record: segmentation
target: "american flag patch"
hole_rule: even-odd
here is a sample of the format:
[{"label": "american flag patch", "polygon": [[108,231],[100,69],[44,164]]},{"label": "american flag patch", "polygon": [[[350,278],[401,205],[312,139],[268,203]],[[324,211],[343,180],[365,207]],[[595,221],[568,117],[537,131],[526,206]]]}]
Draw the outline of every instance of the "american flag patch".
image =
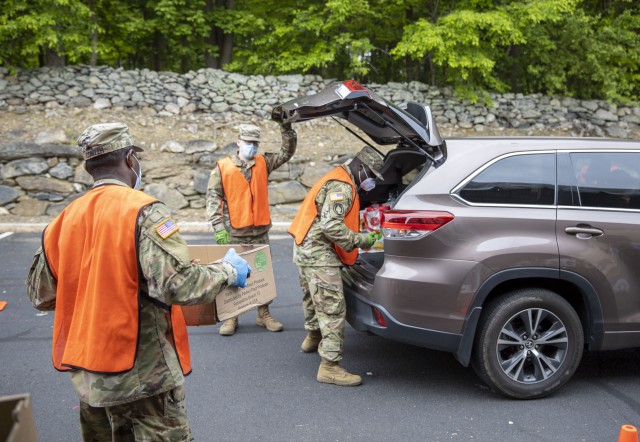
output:
[{"label": "american flag patch", "polygon": [[336,193],[332,193],[328,196],[330,197],[330,201],[342,201],[344,198],[344,194],[341,192],[334,192]]},{"label": "american flag patch", "polygon": [[169,237],[174,233],[178,231],[179,229],[177,225],[172,219],[168,219],[156,227],[155,230],[159,236],[165,239]]}]

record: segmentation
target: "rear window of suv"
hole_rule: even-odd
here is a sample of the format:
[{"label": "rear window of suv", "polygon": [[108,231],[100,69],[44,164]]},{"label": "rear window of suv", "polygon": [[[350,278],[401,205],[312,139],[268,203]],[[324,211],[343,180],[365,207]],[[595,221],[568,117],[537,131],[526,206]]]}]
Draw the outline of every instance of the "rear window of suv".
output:
[{"label": "rear window of suv", "polygon": [[470,203],[516,205],[553,205],[555,201],[555,178],[556,174],[555,153],[538,153],[536,154],[519,154],[500,159],[491,164],[478,174],[458,192],[459,196]]}]

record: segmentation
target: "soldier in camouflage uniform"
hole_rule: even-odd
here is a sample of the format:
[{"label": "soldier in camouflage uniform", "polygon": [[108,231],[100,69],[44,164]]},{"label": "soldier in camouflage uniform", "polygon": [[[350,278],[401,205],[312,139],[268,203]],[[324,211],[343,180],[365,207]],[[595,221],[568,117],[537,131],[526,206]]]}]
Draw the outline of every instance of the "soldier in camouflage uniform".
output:
[{"label": "soldier in camouflage uniform", "polygon": [[[280,151],[276,153],[268,152],[256,155],[260,141],[260,128],[254,125],[243,124],[239,126],[238,152],[218,162],[211,172],[206,197],[206,214],[214,230],[217,244],[269,244],[268,233],[272,225],[270,221],[267,190],[268,184],[268,175],[291,159],[295,152],[297,143],[297,136],[290,124],[281,125],[282,145]],[[258,179],[257,188],[245,193],[243,198],[251,198],[251,202],[237,200],[242,192],[239,185],[224,185],[225,165],[227,173],[239,171],[248,184]],[[264,327],[270,331],[277,332],[283,330],[283,325],[271,316],[268,305],[258,306],[256,325]],[[229,336],[234,334],[238,326],[238,316],[225,321],[219,329],[220,335]],[[234,201],[236,206],[254,216],[239,226],[237,220],[234,228],[232,216]],[[262,212],[263,217],[261,223],[252,211],[252,205],[255,201],[262,205]]]},{"label": "soldier in camouflage uniform", "polygon": [[[130,231],[131,244],[115,244],[108,251],[91,248],[92,239],[65,230],[64,224],[70,219],[89,224],[94,236],[102,235],[101,229],[118,230],[123,219],[109,212],[109,207],[102,207],[102,214],[92,216],[91,210],[79,211],[72,217],[74,207],[84,207],[83,202],[99,195],[95,202],[98,207],[109,192],[131,196],[122,200],[132,199],[144,194],[130,188],[140,186],[141,168],[135,153],[142,150],[134,145],[126,125],[117,122],[90,126],[77,140],[86,161],[85,167],[95,180],[94,188],[69,205],[45,230],[42,247],[37,251],[26,282],[28,294],[33,305],[40,310],[56,310],[56,318],[66,315],[64,308],[71,301],[77,307],[70,315],[73,320],[86,323],[80,331],[88,335],[106,333],[108,321],[118,321],[120,308],[117,304],[109,314],[102,312],[92,313],[79,307],[78,300],[89,299],[89,306],[100,302],[115,303],[119,278],[123,274],[113,273],[113,268],[64,268],[66,262],[82,263],[91,262],[89,267],[105,265],[97,256],[113,255],[114,262],[125,261],[133,263],[131,274],[138,274],[137,300],[130,300],[137,312],[137,344],[130,369],[111,374],[86,370],[63,363],[63,369],[69,371],[73,386],[80,399],[80,418],[83,441],[131,441],[135,440],[178,441],[192,440],[186,414],[183,357],[179,352],[175,331],[178,312],[172,309],[171,305],[189,305],[212,302],[218,293],[229,285],[246,287],[246,277],[250,269],[244,260],[232,251],[220,264],[200,265],[191,263],[186,243],[181,237],[168,209],[163,203],[146,196],[152,202],[133,212],[132,225],[122,227],[124,233]],[[94,271],[99,275],[106,271],[113,284],[95,291],[108,296],[108,300],[98,299],[90,293],[72,293],[65,289],[71,279],[80,279]],[[66,215],[61,234],[50,240],[62,244],[79,244],[89,250],[90,257],[77,256],[60,246],[59,252],[48,240],[59,218]],[[57,346],[62,345],[56,339],[57,323],[54,319],[54,366]],[[100,325],[94,326],[82,317],[75,318],[74,314],[93,317]],[[100,357],[105,348],[90,348],[86,351]],[[117,333],[112,333],[104,339],[117,340]],[[116,331],[124,326],[118,323]]]},{"label": "soldier in camouflage uniform", "polygon": [[[372,190],[382,164],[382,156],[372,148],[365,147],[354,159],[328,173],[310,190],[289,230],[295,239],[293,261],[299,268],[301,286],[303,293],[304,324],[307,334],[301,346],[302,352],[318,352],[321,360],[317,376],[318,382],[347,386],[360,385],[362,381],[360,376],[349,373],[339,364],[343,356],[346,309],[340,270],[345,263],[354,263],[358,248],[370,248],[379,237],[377,233],[359,233],[359,202],[358,189],[363,192]],[[351,261],[341,256],[340,249],[351,254]]]}]

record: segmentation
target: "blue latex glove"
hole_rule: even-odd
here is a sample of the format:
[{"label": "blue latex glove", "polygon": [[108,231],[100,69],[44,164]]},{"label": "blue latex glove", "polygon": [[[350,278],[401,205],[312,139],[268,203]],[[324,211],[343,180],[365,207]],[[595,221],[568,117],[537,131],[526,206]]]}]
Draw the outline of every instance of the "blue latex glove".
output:
[{"label": "blue latex glove", "polygon": [[237,273],[237,277],[235,282],[230,285],[242,288],[246,287],[246,281],[249,276],[250,278],[251,268],[246,260],[239,256],[234,248],[230,248],[225,255],[222,260],[222,261],[230,264],[236,269]]}]

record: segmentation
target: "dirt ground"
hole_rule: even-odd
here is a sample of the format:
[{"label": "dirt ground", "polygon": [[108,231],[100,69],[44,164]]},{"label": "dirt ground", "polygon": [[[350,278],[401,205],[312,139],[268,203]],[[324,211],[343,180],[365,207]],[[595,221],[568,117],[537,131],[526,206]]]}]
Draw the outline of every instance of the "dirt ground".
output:
[{"label": "dirt ground", "polygon": [[[69,144],[75,145],[75,140],[86,126],[97,123],[119,121],[127,124],[135,141],[145,148],[144,160],[153,161],[151,153],[159,153],[163,145],[170,140],[182,143],[194,140],[206,140],[213,141],[220,147],[235,140],[237,136],[236,125],[243,123],[251,123],[260,126],[263,131],[263,147],[268,150],[278,150],[280,139],[278,124],[270,120],[264,120],[257,117],[239,114],[227,114],[220,116],[200,113],[168,117],[153,115],[141,110],[98,110],[83,108],[74,109],[58,108],[18,114],[11,112],[0,112],[0,142],[21,141],[33,142],[40,132],[62,129],[67,135]],[[295,159],[299,161],[307,161],[320,160],[330,156],[346,154],[351,145],[355,152],[362,143],[349,134],[330,119],[323,119],[293,125],[299,136],[299,148]]]}]

